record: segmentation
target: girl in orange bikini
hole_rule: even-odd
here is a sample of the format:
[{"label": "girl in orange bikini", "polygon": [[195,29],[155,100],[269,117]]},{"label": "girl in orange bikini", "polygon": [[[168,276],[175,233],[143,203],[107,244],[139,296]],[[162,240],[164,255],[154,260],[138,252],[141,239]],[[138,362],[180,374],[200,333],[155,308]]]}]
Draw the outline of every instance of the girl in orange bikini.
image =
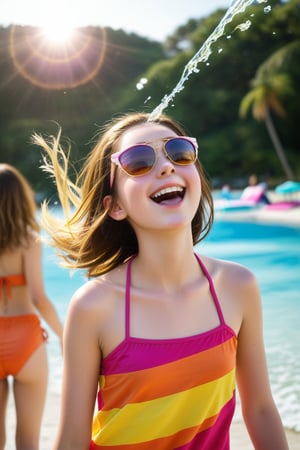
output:
[{"label": "girl in orange bikini", "polygon": [[8,377],[12,376],[17,420],[16,443],[16,450],[26,449],[39,450],[39,436],[47,386],[48,368],[45,342],[47,338],[46,332],[42,329],[38,313],[62,340],[62,325],[57,314],[44,289],[42,271],[41,246],[39,239],[39,226],[35,216],[36,210],[34,195],[27,181],[18,170],[7,164],[0,164],[0,450],[5,448],[5,416],[9,390]]}]

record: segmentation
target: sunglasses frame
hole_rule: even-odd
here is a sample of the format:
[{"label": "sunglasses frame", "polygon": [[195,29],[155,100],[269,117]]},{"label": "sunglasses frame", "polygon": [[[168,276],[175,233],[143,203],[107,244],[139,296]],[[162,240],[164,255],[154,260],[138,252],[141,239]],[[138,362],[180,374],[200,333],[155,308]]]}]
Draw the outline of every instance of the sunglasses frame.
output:
[{"label": "sunglasses frame", "polygon": [[[115,171],[117,166],[118,167],[129,176],[136,177],[142,176],[149,173],[155,166],[157,161],[157,148],[151,145],[155,142],[164,142],[163,151],[165,155],[170,161],[176,165],[183,166],[193,164],[197,160],[198,152],[198,144],[196,138],[192,137],[182,136],[174,136],[172,137],[164,138],[153,141],[143,142],[135,144],[120,151],[115,153],[111,154],[111,162],[110,185],[111,189],[114,181]],[[145,146],[149,147],[153,150],[155,155],[155,159],[153,164],[151,168],[145,173],[139,174],[134,175],[127,172],[123,167],[120,161],[120,158],[122,154],[134,148],[141,146]],[[176,140],[181,139],[185,140],[189,142],[193,145],[195,152],[195,159],[191,163],[185,164],[181,164],[174,161],[170,158],[165,147],[168,142],[172,140]]]}]

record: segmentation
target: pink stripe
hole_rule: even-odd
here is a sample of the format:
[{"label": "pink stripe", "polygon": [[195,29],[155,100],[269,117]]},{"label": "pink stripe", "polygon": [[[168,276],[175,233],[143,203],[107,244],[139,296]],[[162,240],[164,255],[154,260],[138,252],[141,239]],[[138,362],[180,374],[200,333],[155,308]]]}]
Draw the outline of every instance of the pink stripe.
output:
[{"label": "pink stripe", "polygon": [[112,374],[123,373],[151,368],[179,360],[215,347],[223,346],[227,354],[232,355],[236,350],[236,339],[232,330],[225,325],[222,325],[211,331],[195,336],[164,341],[160,340],[149,340],[130,338],[123,342],[107,357],[103,361],[101,373],[105,375]]},{"label": "pink stripe", "polygon": [[213,427],[201,432],[189,443],[175,449],[176,450],[194,450],[198,449],[205,450],[217,449],[218,450],[230,450],[230,426],[234,412],[235,406],[235,395],[223,408],[219,414],[218,418]]},{"label": "pink stripe", "polygon": [[217,294],[214,286],[213,281],[206,267],[197,254],[195,252],[195,256],[200,266],[202,271],[206,277],[208,281],[210,289],[218,314],[220,321],[221,324],[225,324],[225,322],[220,303],[219,302]]}]

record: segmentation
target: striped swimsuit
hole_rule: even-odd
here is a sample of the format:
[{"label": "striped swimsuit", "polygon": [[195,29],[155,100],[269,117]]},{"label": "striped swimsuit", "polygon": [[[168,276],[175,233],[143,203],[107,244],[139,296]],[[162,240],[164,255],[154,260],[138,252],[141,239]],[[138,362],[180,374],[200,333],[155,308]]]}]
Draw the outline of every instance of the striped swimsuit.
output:
[{"label": "striped swimsuit", "polygon": [[235,406],[235,370],[237,339],[235,333],[225,322],[211,278],[200,258],[196,255],[203,273],[207,278],[220,322],[219,326],[211,330],[194,336],[163,340],[130,337],[130,284],[131,260],[128,264],[126,286],[126,337],[102,362],[98,400],[99,411],[94,418],[90,449],[123,450],[229,450],[229,430]]}]

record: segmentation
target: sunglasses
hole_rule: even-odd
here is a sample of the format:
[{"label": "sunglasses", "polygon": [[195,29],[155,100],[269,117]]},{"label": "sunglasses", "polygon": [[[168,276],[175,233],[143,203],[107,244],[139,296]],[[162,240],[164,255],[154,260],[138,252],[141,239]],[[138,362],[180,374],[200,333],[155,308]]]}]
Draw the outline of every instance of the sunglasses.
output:
[{"label": "sunglasses", "polygon": [[[111,161],[113,165],[111,169],[110,183],[110,187],[112,187],[114,181],[115,169],[117,167],[121,168],[127,175],[134,176],[142,176],[150,172],[155,165],[157,160],[157,150],[149,143],[140,143],[118,152],[111,154]],[[182,166],[193,164],[197,160],[198,145],[196,139],[192,137],[179,136],[175,137],[162,139],[158,140],[164,142],[163,150],[166,157],[174,164]]]}]

